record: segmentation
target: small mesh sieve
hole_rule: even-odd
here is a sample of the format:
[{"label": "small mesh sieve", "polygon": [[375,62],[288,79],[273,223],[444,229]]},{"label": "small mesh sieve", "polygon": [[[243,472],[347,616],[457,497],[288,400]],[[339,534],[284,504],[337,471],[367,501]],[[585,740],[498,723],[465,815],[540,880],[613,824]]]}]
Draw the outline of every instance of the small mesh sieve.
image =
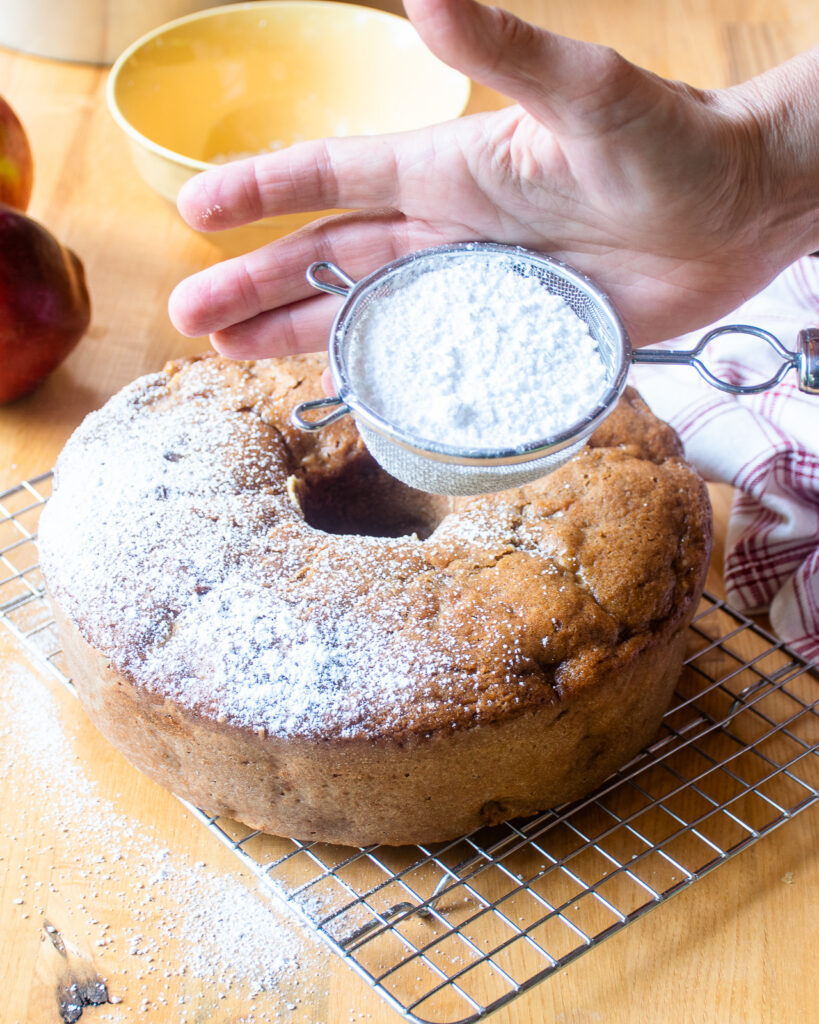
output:
[{"label": "small mesh sieve", "polygon": [[[337,396],[300,403],[293,411],[293,422],[303,430],[318,430],[351,412],[367,449],[387,472],[408,485],[430,493],[460,495],[486,493],[519,486],[551,472],[577,452],[600,423],[611,413],[625,386],[631,362],[683,363],[694,367],[711,385],[732,393],[753,393],[769,389],[793,367],[800,373],[799,389],[814,394],[819,393],[819,330],[801,331],[798,352],[789,352],[770,332],[748,325],[723,326],[708,333],[694,349],[685,351],[633,350],[624,325],[609,299],[584,275],[556,259],[520,248],[492,243],[459,243],[425,250],[394,260],[357,283],[332,262],[322,261],[310,265],[306,279],[317,289],[344,297],[330,333],[329,364]],[[561,297],[586,326],[597,345],[606,373],[607,385],[603,394],[580,420],[568,424],[559,433],[512,448],[484,449],[456,447],[419,437],[395,423],[390,423],[360,399],[349,356],[352,335],[371,305],[394,293],[434,260],[435,270],[449,259],[462,260],[470,254],[490,262],[496,260],[525,277],[538,279],[545,292]],[[739,386],[717,378],[698,358],[713,337],[727,333],[751,334],[765,340],[784,360],[774,377],[753,386]],[[332,410],[316,421],[305,416],[320,410]]]}]

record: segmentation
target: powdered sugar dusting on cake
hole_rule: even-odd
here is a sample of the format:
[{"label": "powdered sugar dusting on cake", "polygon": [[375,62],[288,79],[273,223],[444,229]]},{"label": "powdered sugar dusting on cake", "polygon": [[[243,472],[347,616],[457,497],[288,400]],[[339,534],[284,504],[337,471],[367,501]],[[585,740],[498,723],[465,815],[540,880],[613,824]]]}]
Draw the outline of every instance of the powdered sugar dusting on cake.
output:
[{"label": "powdered sugar dusting on cake", "polygon": [[280,736],[352,736],[411,731],[426,705],[464,723],[491,705],[492,679],[479,681],[473,672],[476,641],[496,652],[498,686],[527,668],[529,689],[536,666],[519,644],[524,624],[514,612],[501,622],[489,604],[460,607],[464,572],[481,572],[480,564],[455,571],[451,564],[479,549],[487,566],[510,550],[515,532],[514,512],[492,518],[476,504],[474,513],[445,519],[430,539],[327,535],[308,526],[286,494],[292,459],[280,433],[266,421],[264,388],[252,379],[228,387],[208,360],[175,374],[142,378],[86,419],[59,458],[56,490],[41,519],[41,559],[48,586],[91,643],[136,683],[208,716]]}]

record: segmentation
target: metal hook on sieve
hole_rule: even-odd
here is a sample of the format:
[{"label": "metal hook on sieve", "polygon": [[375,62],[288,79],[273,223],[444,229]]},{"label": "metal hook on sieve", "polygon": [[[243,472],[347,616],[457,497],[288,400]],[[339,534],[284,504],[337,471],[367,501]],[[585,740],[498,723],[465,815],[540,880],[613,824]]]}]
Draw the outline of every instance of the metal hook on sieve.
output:
[{"label": "metal hook on sieve", "polygon": [[[799,378],[798,386],[801,391],[811,394],[819,394],[819,328],[806,329],[799,332],[796,351],[789,351],[774,334],[761,328],[745,324],[720,326],[708,332],[692,350],[652,350],[642,349],[634,351],[631,358],[633,363],[689,365],[693,367],[706,382],[722,391],[737,395],[757,394],[768,390],[781,381],[791,369],[796,369]],[[718,377],[698,358],[713,339],[728,334],[738,334],[754,336],[764,341],[784,360],[775,374],[768,379],[757,384],[737,385]]]},{"label": "metal hook on sieve", "polygon": [[[291,420],[295,426],[305,431],[315,432],[328,426],[350,413],[351,409],[338,395],[325,398],[305,401],[296,406],[291,413]],[[312,263],[308,268],[305,275],[308,283],[318,290],[331,294],[346,297],[357,283],[339,267],[330,261],[323,260]],[[334,411],[316,420],[306,418],[304,414],[333,407]],[[343,284],[337,284],[318,275],[330,273]]]},{"label": "metal hook on sieve", "polygon": [[[292,410],[291,421],[300,429],[312,432],[323,429],[349,413],[351,409],[340,397],[334,396],[321,399],[309,400],[301,403]],[[316,289],[328,293],[346,297],[355,286],[356,282],[339,267],[330,261],[313,262],[308,268],[305,275],[308,282]],[[334,407],[334,412],[315,420],[307,419],[303,414]],[[322,273],[329,273],[342,282],[341,286],[318,276]]]},{"label": "metal hook on sieve", "polygon": [[[308,268],[305,275],[308,282],[318,290],[337,295],[346,296],[351,289],[355,287],[356,282],[335,264],[329,261],[318,261],[311,264]],[[320,271],[330,272],[342,282],[344,287],[321,279],[317,276]]]},{"label": "metal hook on sieve", "polygon": [[[305,431],[317,431],[335,422],[350,412],[350,408],[337,396],[327,397],[327,398],[305,401],[296,406],[291,413],[291,420],[296,426]],[[336,406],[334,411],[319,419],[315,420],[306,419],[303,413]]]}]

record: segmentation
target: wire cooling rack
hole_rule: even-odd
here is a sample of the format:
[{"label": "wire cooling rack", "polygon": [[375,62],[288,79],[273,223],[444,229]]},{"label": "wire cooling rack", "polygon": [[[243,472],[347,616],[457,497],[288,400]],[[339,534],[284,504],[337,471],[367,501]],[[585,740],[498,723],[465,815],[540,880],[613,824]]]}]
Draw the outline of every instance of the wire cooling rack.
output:
[{"label": "wire cooling rack", "polygon": [[[586,800],[529,819],[513,821],[436,846],[348,848],[276,838],[186,805],[276,896],[285,898],[324,940],[408,1021],[464,1024],[481,1018],[563,967],[816,801],[819,783],[817,679],[811,668],[750,620],[706,594],[690,631],[688,658],[673,704],[654,743]],[[0,621],[63,683],[71,687],[42,586],[35,544],[37,520],[51,489],[50,473],[0,493]]]}]

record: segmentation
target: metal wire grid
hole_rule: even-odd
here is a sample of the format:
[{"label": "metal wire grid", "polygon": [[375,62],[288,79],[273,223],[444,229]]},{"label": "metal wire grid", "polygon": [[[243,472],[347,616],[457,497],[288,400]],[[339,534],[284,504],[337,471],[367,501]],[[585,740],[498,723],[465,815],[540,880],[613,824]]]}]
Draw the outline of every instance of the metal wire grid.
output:
[{"label": "metal wire grid", "polygon": [[[433,846],[352,849],[271,837],[186,805],[269,888],[296,908],[311,927],[408,1021],[474,1022],[527,990],[815,802],[819,793],[817,679],[811,668],[747,618],[707,595],[691,628],[688,660],[674,700],[657,740],[590,797],[579,803]],[[34,540],[39,512],[51,491],[49,473],[0,494],[0,618],[39,662],[70,687],[39,574]]]}]

